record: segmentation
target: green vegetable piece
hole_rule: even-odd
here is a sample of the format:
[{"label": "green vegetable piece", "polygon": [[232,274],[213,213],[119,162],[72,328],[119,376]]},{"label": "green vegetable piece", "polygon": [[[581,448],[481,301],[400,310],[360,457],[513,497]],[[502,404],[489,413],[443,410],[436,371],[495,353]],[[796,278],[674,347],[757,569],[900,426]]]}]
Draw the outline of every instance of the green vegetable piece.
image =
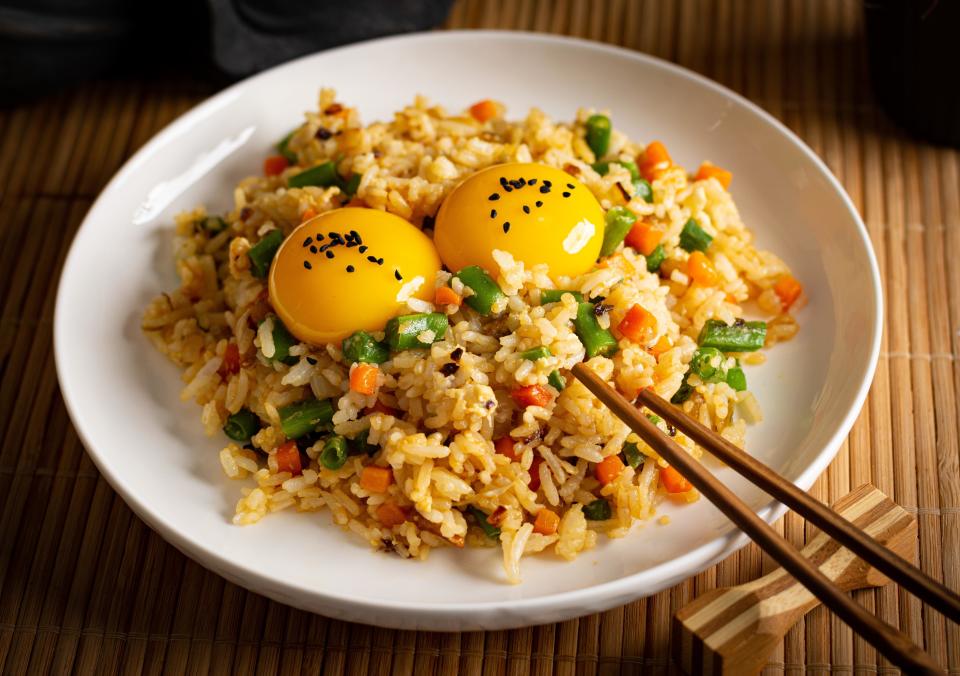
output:
[{"label": "green vegetable piece", "polygon": [[248,251],[248,255],[251,265],[253,275],[258,278],[265,278],[269,270],[272,261],[277,251],[284,240],[284,236],[280,230],[274,229],[269,232],[261,238],[261,240]]},{"label": "green vegetable piece", "polygon": [[484,316],[490,315],[495,304],[505,297],[502,291],[493,279],[480,266],[468,266],[459,271],[455,276],[467,287],[472,290],[473,294],[465,297],[463,301],[480,314]]},{"label": "green vegetable piece", "polygon": [[559,370],[553,370],[548,376],[548,384],[559,392],[565,388],[566,382]]},{"label": "green vegetable piece", "polygon": [[740,319],[732,325],[728,325],[719,320],[711,319],[706,321],[698,337],[698,342],[701,347],[713,347],[725,352],[749,352],[758,350],[763,347],[766,338],[767,326],[765,322],[761,321],[744,322]]},{"label": "green vegetable piece", "polygon": [[610,119],[606,115],[596,114],[588,118],[585,125],[586,129],[585,138],[587,144],[593,152],[596,158],[601,158],[606,154],[609,148],[612,127]]},{"label": "green vegetable piece", "polygon": [[587,360],[598,355],[609,357],[618,352],[618,342],[610,331],[600,327],[595,314],[595,306],[588,302],[579,303],[577,315],[574,321],[574,329],[585,348]]},{"label": "green vegetable piece", "polygon": [[640,173],[638,167],[634,161],[622,160],[616,160],[619,164],[628,170],[631,176],[631,180],[635,183],[639,180],[641,180]]},{"label": "green vegetable piece", "polygon": [[651,253],[650,255],[646,257],[646,267],[649,272],[658,272],[666,256],[664,247],[660,243]]},{"label": "green vegetable piece", "polygon": [[599,175],[604,176],[609,172],[609,166],[612,162],[604,161],[598,161],[594,163],[593,162],[592,167]]},{"label": "green vegetable piece", "polygon": [[736,391],[745,391],[747,388],[747,382],[745,374],[741,367],[737,366],[728,370],[726,381],[728,385]]},{"label": "green vegetable piece", "polygon": [[332,161],[328,161],[321,164],[294,175],[288,179],[288,186],[291,188],[299,188],[310,186],[328,187],[335,184],[339,179],[335,165]]},{"label": "green vegetable piece", "polygon": [[226,229],[228,225],[223,218],[216,216],[209,216],[200,220],[198,223],[201,228],[210,235],[214,235],[219,233]]},{"label": "green vegetable piece", "polygon": [[663,422],[662,418],[655,414],[647,414],[646,418],[655,425],[658,425]]},{"label": "green vegetable piece", "polygon": [[273,325],[272,334],[274,345],[274,353],[271,359],[288,365],[292,365],[298,362],[297,357],[290,355],[289,352],[290,348],[298,342],[296,340],[281,321],[276,317],[272,318]]},{"label": "green vegetable piece", "polygon": [[361,174],[354,174],[348,179],[338,179],[337,184],[338,186],[344,194],[351,197],[357,193],[362,176]]},{"label": "green vegetable piece", "polygon": [[293,130],[277,143],[276,148],[279,154],[285,158],[292,166],[298,163],[298,155],[289,148],[289,142],[297,130]]},{"label": "green vegetable piece", "polygon": [[334,413],[333,406],[330,400],[310,399],[279,408],[279,413],[281,421],[281,430],[288,439],[296,439],[313,432],[321,431],[323,427],[331,422]]},{"label": "green vegetable piece", "polygon": [[706,251],[714,238],[703,230],[695,219],[690,218],[685,224],[681,232],[679,241],[680,247],[689,252],[698,251]]},{"label": "green vegetable piece", "polygon": [[485,513],[474,505],[469,505],[467,508],[468,512],[473,516],[477,523],[484,532],[486,536],[494,540],[499,539],[501,532],[500,528],[490,524]]},{"label": "green vegetable piece", "polygon": [[260,420],[258,416],[246,408],[244,408],[239,411],[229,416],[223,428],[225,435],[232,440],[240,442],[248,442],[252,436],[258,432],[260,428]]},{"label": "green vegetable piece", "polygon": [[598,521],[609,520],[612,516],[612,510],[608,501],[601,498],[583,507],[583,513],[587,520]]},{"label": "green vegetable piece", "polygon": [[641,452],[640,452],[637,444],[632,442],[626,442],[623,446],[622,452],[625,463],[635,470],[643,466],[645,458]]},{"label": "green vegetable piece", "polygon": [[694,388],[688,383],[686,375],[685,375],[681,385],[671,398],[670,403],[678,405],[684,403],[692,395]]},{"label": "green vegetable piece", "polygon": [[541,290],[540,297],[540,304],[543,305],[556,302],[560,302],[564,294],[571,294],[577,302],[583,302],[584,300],[582,293],[578,291],[568,290],[557,290],[552,289],[548,290]]},{"label": "green vegetable piece", "polygon": [[433,343],[444,338],[449,323],[446,314],[436,312],[405,315],[392,318],[387,324],[385,329],[387,342],[393,351],[412,349],[428,348],[431,343],[421,342],[418,336],[423,332],[428,330],[434,333]]},{"label": "green vegetable piece", "polygon": [[351,362],[362,362],[380,364],[390,359],[390,351],[388,346],[375,340],[372,335],[364,331],[357,331],[342,341],[342,349],[344,357]]},{"label": "green vegetable piece", "polygon": [[531,361],[535,361],[552,355],[551,351],[546,346],[538,346],[538,347],[527,350],[520,353],[521,358]]},{"label": "green vegetable piece", "polygon": [[369,443],[368,439],[369,435],[369,429],[364,429],[353,438],[348,440],[348,455],[352,456],[365,454],[369,457],[375,455],[379,449],[379,446]]},{"label": "green vegetable piece", "polygon": [[320,455],[320,462],[325,468],[333,470],[339,469],[345,464],[348,454],[348,447],[346,439],[339,435],[334,435],[326,441]]},{"label": "green vegetable piece", "polygon": [[654,199],[651,184],[645,179],[639,178],[634,180],[634,184],[636,195],[639,195],[642,199],[648,203],[653,203]]},{"label": "green vegetable piece", "polygon": [[724,382],[727,377],[727,370],[723,366],[723,362],[725,358],[722,352],[716,348],[712,347],[699,347],[690,361],[690,371],[700,377],[701,380],[706,383],[713,383]]},{"label": "green vegetable piece", "polygon": [[606,214],[604,236],[600,252],[600,257],[605,257],[612,254],[630,231],[636,221],[636,215],[624,207],[612,207]]}]

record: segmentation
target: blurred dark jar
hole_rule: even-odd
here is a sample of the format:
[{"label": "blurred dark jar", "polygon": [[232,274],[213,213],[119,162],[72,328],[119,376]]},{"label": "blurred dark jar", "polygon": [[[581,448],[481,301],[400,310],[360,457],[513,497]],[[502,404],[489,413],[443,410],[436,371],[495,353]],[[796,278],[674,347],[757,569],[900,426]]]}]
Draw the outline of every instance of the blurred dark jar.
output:
[{"label": "blurred dark jar", "polygon": [[960,36],[960,0],[866,0],[864,4],[866,30],[871,76],[876,95],[883,109],[899,124],[918,137],[937,143],[960,147],[960,58],[957,53],[957,41]]}]

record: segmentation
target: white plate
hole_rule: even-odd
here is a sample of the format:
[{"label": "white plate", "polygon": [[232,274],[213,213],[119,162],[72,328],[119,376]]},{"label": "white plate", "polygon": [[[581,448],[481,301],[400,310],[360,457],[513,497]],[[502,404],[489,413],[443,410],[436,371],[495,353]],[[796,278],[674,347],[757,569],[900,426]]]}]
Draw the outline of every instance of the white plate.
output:
[{"label": "white plate", "polygon": [[[369,551],[364,543],[333,525],[328,514],[279,513],[252,527],[235,527],[229,522],[241,484],[223,477],[216,454],[223,440],[203,436],[196,405],[179,401],[179,371],[153,349],[138,329],[143,308],[158,291],[176,286],[170,245],[174,212],[203,203],[216,209],[230,206],[233,184],[259,169],[272,144],[314,107],[319,87],[336,86],[342,100],[358,106],[365,120],[385,119],[420,92],[456,111],[486,96],[506,102],[513,117],[536,105],[557,118],[569,121],[581,105],[608,108],[617,127],[639,140],[661,139],[677,162],[693,170],[707,158],[734,172],[733,195],[760,245],[781,254],[803,282],[812,302],[799,315],[802,328],[798,338],[769,352],[769,363],[748,373],[767,418],[749,433],[749,450],[804,489],[824,470],[851,426],[864,400],[878,356],[882,310],[878,269],[864,226],[843,190],[819,159],[787,129],[744,99],[695,74],[641,54],[579,40],[503,32],[439,32],[379,40],[309,56],[241,82],[196,107],[163,130],[122,167],[90,210],[73,244],[60,281],[55,318],[55,352],[61,386],[71,417],[99,469],[138,515],[183,552],[232,581],[286,603],[337,618],[409,629],[453,630],[496,629],[557,621],[622,604],[682,581],[745,544],[743,538],[706,500],[686,507],[664,506],[671,525],[645,524],[621,540],[603,542],[570,564],[548,555],[523,559],[523,585],[505,584],[497,550],[437,551],[423,564]],[[716,474],[768,521],[782,514],[782,507],[727,469]]]}]

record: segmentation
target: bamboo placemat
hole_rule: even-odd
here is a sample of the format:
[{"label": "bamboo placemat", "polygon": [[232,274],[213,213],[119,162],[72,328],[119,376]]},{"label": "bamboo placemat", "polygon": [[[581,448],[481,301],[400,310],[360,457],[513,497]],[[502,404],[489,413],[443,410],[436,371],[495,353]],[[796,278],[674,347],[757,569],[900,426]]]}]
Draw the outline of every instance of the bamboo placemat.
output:
[{"label": "bamboo placemat", "polygon": [[[51,329],[56,278],[70,241],[92,200],[121,163],[161,127],[212,91],[209,86],[171,80],[98,82],[0,112],[0,503],[0,671],[6,673],[257,672],[516,674],[670,673],[669,620],[675,610],[704,590],[746,582],[771,567],[753,545],[704,572],[651,598],[579,620],[515,631],[457,634],[401,632],[339,622],[286,607],[232,585],[181,555],[138,520],[95,470],[68,421],[53,369]],[[881,360],[867,405],[835,460],[810,491],[828,503],[865,481],[876,485],[919,518],[918,556],[924,571],[960,589],[960,475],[957,398],[960,393],[960,267],[949,262],[960,252],[960,153],[914,142],[890,126],[872,102],[866,80],[860,1],[628,1],[471,0],[458,2],[447,23],[449,27],[511,28],[569,34],[626,46],[683,64],[751,98],[793,128],[828,164],[845,186],[867,223],[883,272],[887,317]],[[766,668],[769,673],[889,673],[896,671],[839,621],[819,608],[791,631]],[[919,642],[952,674],[960,674],[960,629],[894,587],[855,593],[858,600]],[[798,546],[811,534],[804,520],[789,514],[775,526]]]}]

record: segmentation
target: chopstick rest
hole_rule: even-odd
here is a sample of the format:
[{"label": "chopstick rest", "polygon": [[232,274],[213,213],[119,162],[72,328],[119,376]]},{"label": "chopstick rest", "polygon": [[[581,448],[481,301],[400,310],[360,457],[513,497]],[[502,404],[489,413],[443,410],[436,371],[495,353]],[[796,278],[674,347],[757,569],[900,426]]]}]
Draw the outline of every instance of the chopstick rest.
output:
[{"label": "chopstick rest", "polygon": [[[781,567],[757,580],[734,587],[712,590],[698,597],[675,613],[672,630],[674,659],[687,674],[756,674],[765,664],[770,653],[794,624],[820,601]],[[859,487],[836,502],[832,508],[887,547],[908,560],[913,560],[917,528],[916,520],[877,488],[867,484]],[[803,549],[801,554],[844,591],[885,585],[888,578],[821,531]]]}]

